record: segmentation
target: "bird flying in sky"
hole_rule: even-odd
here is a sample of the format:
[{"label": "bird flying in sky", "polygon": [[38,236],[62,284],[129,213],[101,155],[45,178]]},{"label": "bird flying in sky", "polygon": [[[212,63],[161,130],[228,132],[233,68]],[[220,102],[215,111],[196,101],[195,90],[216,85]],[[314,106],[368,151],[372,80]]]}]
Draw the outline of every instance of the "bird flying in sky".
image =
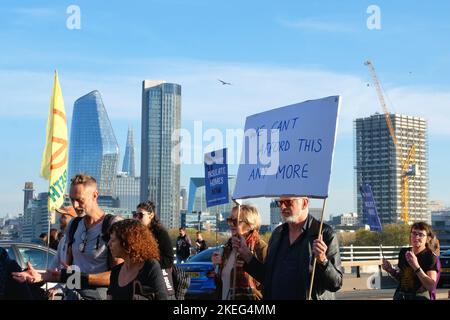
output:
[{"label": "bird flying in sky", "polygon": [[222,85],[233,85],[231,83],[223,81],[224,80],[218,79],[216,79],[220,82],[221,82]]}]

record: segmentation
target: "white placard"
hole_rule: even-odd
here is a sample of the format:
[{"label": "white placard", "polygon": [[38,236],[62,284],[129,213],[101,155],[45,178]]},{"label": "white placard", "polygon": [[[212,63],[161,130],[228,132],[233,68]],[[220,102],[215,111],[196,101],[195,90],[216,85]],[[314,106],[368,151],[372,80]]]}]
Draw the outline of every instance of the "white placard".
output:
[{"label": "white placard", "polygon": [[245,134],[242,152],[233,199],[239,199],[261,197],[300,196],[306,196],[314,198],[327,198],[337,129],[337,122],[341,100],[341,96],[332,96],[326,98],[308,101],[275,109],[247,117],[245,127]]}]

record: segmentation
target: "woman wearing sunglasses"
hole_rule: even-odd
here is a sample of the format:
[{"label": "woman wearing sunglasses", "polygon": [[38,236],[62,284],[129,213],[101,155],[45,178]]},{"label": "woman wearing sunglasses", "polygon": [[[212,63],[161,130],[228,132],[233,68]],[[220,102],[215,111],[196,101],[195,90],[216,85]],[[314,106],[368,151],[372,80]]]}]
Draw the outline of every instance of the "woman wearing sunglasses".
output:
[{"label": "woman wearing sunglasses", "polygon": [[171,242],[170,237],[167,231],[160,222],[157,215],[156,215],[154,203],[150,201],[146,201],[138,204],[137,209],[133,214],[133,218],[139,221],[151,231],[157,241],[160,252],[160,264],[162,269],[169,269],[173,267],[174,256],[173,249]]},{"label": "woman wearing sunglasses", "polygon": [[411,225],[410,236],[411,248],[404,248],[400,250],[398,262],[398,266],[395,270],[387,260],[383,259],[383,268],[400,283],[394,295],[394,300],[426,300],[430,299],[430,292],[434,289],[437,279],[437,259],[430,247],[431,241],[435,236],[430,226],[424,222],[418,222]]},{"label": "woman wearing sunglasses", "polygon": [[128,219],[112,224],[110,231],[111,237],[108,245],[114,257],[124,259],[123,263],[113,267],[110,277],[110,284],[108,290],[108,300],[164,300],[168,299],[167,292],[161,269],[158,261],[159,257],[159,251],[156,241],[150,231],[138,221]]},{"label": "woman wearing sunglasses", "polygon": [[[219,252],[215,252],[212,257],[212,262],[219,267],[216,276],[217,292],[220,300],[258,300],[262,299],[262,289],[260,284],[248,274],[243,269],[244,262],[238,257],[235,265],[236,249],[232,249],[232,242],[230,238],[224,247],[222,254]],[[255,207],[243,204],[240,208],[239,221],[237,220],[238,216],[238,206],[233,208],[227,221],[231,232],[231,236],[239,234],[243,236],[246,240],[247,245],[251,250],[254,256],[262,262],[264,262],[267,252],[267,244],[260,238],[259,231],[261,220],[259,213]],[[233,294],[234,270],[236,264],[236,294]]]}]

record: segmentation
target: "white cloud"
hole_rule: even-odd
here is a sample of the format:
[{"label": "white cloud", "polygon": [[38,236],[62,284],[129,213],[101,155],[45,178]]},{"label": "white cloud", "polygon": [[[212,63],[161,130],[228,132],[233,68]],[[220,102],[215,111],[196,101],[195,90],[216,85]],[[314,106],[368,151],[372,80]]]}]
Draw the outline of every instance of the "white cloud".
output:
[{"label": "white cloud", "polygon": [[[74,100],[95,89],[100,90],[109,115],[113,119],[140,119],[141,105],[141,83],[143,79],[159,79],[182,84],[182,115],[184,127],[190,127],[195,120],[202,120],[205,125],[210,124],[222,128],[243,128],[246,116],[274,108],[311,99],[338,94],[344,97],[339,122],[339,133],[352,134],[354,118],[368,116],[376,112],[382,112],[375,90],[372,86],[367,86],[366,80],[355,75],[337,73],[323,70],[286,68],[260,65],[248,65],[194,61],[143,61],[138,65],[142,71],[131,68],[128,76],[122,76],[118,73],[104,74],[60,72],[60,80],[66,104],[66,112],[71,116]],[[0,71],[0,92],[2,99],[0,106],[0,117],[25,115],[46,118],[53,77],[52,72]],[[446,111],[450,103],[450,91],[437,90],[415,87],[392,87],[387,91],[389,111],[423,117],[429,121],[430,134],[450,135],[450,113]],[[231,82],[232,86],[222,86],[216,78]]]},{"label": "white cloud", "polygon": [[[66,106],[66,112],[71,118],[74,100],[95,89],[100,90],[109,115],[113,122],[139,122],[141,109],[141,80],[146,79],[162,79],[182,85],[182,110],[183,126],[190,128],[194,120],[202,120],[204,130],[213,126],[221,128],[243,128],[246,116],[273,108],[320,97],[338,94],[344,96],[339,122],[339,133],[346,136],[344,140],[352,139],[353,120],[358,117],[364,117],[382,111],[373,86],[367,86],[366,77],[305,68],[285,68],[273,66],[194,61],[159,61],[131,61],[120,63],[127,72],[127,77],[113,67],[108,68],[108,62],[101,65],[105,72],[70,72],[61,68],[59,75]],[[53,78],[53,72],[31,72],[8,70],[0,70],[0,124],[12,117],[29,116],[46,121]],[[429,121],[429,134],[450,136],[450,113],[446,110],[450,104],[450,91],[417,87],[401,87],[390,84],[387,92],[389,110],[393,112],[424,117]],[[336,150],[336,164],[340,160],[342,173],[334,172],[332,178],[332,189],[328,213],[343,213],[338,210],[351,210],[353,193],[351,179],[345,186],[342,177],[352,174],[351,154]],[[187,184],[190,176],[202,173],[202,165],[183,166],[183,183]],[[45,183],[36,180],[37,190],[45,190]],[[222,86],[216,78],[231,82],[232,86]],[[139,149],[139,131],[135,127],[136,148]],[[193,153],[202,152],[201,145],[194,144]],[[18,192],[14,197],[19,204],[22,195]],[[32,177],[20,177],[17,181],[28,181]],[[261,205],[261,211],[267,216],[268,209]],[[111,62],[112,67],[120,62]],[[10,208],[15,204],[7,202]],[[118,137],[121,144],[124,138]]]}]

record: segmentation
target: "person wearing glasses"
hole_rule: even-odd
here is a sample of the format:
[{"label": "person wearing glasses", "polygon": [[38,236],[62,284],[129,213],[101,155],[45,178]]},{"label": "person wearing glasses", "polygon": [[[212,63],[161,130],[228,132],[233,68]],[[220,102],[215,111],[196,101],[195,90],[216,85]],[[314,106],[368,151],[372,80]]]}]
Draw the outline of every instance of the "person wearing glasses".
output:
[{"label": "person wearing glasses", "polygon": [[157,241],[160,252],[160,259],[159,261],[162,269],[168,269],[173,267],[174,257],[173,248],[170,237],[168,232],[160,222],[155,210],[155,204],[151,201],[144,201],[146,202],[139,203],[135,212],[133,212],[133,218],[141,222],[144,226],[148,227]]},{"label": "person wearing glasses", "polygon": [[110,284],[108,290],[108,300],[167,300],[168,298],[166,287],[159,262],[159,251],[157,242],[149,229],[138,221],[129,219],[114,223],[110,230],[111,236],[108,245],[114,257],[123,259],[124,263],[118,265],[112,268],[110,279]]},{"label": "person wearing glasses", "polygon": [[[56,270],[50,270],[44,273],[39,273],[31,267],[26,271],[14,274],[15,279],[20,282],[26,281],[31,283],[44,282],[53,282],[67,284],[64,299],[69,300],[106,300],[106,294],[110,279],[110,270],[116,265],[124,261],[119,258],[112,258],[107,244],[109,240],[108,228],[114,223],[123,219],[117,216],[107,215],[100,207],[98,203],[99,195],[95,178],[84,174],[78,174],[71,179],[70,192],[70,198],[75,211],[80,218],[73,218],[68,225],[67,254],[66,266],[75,268]],[[69,289],[69,281],[78,273],[81,281],[72,283],[73,287]]]},{"label": "person wearing glasses", "polygon": [[411,247],[407,248],[402,248],[399,253],[397,268],[393,268],[389,260],[383,259],[383,269],[399,282],[398,286],[393,298],[395,300],[429,300],[430,296],[429,292],[433,291],[436,285],[438,268],[436,255],[434,255],[431,247],[431,243],[435,236],[431,226],[424,222],[416,222],[411,226],[410,233],[410,243]]},{"label": "person wearing glasses", "polygon": [[244,270],[263,284],[263,295],[265,300],[304,300],[308,298],[312,269],[314,258],[317,259],[315,275],[311,298],[315,300],[334,299],[334,293],[342,287],[343,272],[341,266],[338,241],[334,231],[329,225],[323,223],[323,232],[319,236],[320,222],[309,214],[309,199],[305,197],[281,197],[277,202],[284,223],[274,230],[269,241],[267,258],[265,262],[256,259],[242,236],[233,236],[233,247],[238,249],[240,255],[245,262]]},{"label": "person wearing glasses", "polygon": [[[232,238],[230,238],[223,248],[222,254],[218,252],[213,253],[212,262],[218,266],[216,277],[217,293],[220,300],[261,300],[263,297],[261,284],[243,270],[243,262],[237,254],[237,250],[232,248]],[[243,238],[250,251],[252,256],[259,261],[264,262],[267,254],[267,244],[260,238],[259,231],[261,224],[261,218],[256,208],[249,205],[240,205],[239,222],[238,219],[238,206],[233,208],[227,221],[231,232],[231,236],[242,235]],[[233,294],[234,280],[235,282],[236,292]],[[236,281],[234,279],[235,265],[236,267]]]}]

